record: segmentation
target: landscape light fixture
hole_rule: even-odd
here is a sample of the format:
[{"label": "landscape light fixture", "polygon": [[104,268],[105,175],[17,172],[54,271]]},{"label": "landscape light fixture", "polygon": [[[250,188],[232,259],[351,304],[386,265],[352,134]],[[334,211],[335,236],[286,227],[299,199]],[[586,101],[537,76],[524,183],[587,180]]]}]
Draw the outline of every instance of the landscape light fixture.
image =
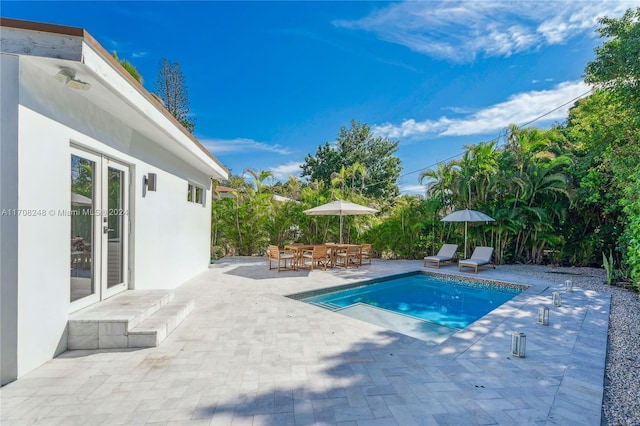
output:
[{"label": "landscape light fixture", "polygon": [[562,306],[562,293],[559,291],[554,291],[556,292],[552,292],[552,297],[553,305],[558,307]]},{"label": "landscape light fixture", "polygon": [[56,74],[55,78],[61,83],[73,89],[85,91],[91,89],[91,84],[80,80],[76,78],[76,72],[69,68],[65,67],[61,67],[60,71]]},{"label": "landscape light fixture", "polygon": [[545,306],[541,306],[538,308],[537,323],[538,324],[548,326],[549,324],[549,308]]},{"label": "landscape light fixture", "polygon": [[573,290],[573,284],[571,280],[566,280],[564,284],[565,284],[565,291],[568,292],[572,292]]},{"label": "landscape light fixture", "polygon": [[524,332],[513,331],[511,337],[511,355],[516,357],[525,358],[526,342],[526,336]]}]

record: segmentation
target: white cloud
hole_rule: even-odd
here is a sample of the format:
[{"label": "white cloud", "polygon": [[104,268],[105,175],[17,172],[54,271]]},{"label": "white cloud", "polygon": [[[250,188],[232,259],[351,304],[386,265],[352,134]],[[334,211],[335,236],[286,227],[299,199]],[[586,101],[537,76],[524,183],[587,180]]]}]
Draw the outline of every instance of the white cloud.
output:
[{"label": "white cloud", "polygon": [[424,195],[425,193],[425,186],[423,185],[401,185],[400,188],[399,188],[402,194],[417,194]]},{"label": "white cloud", "polygon": [[381,40],[405,46],[414,51],[435,57],[460,62],[472,61],[479,53],[488,57],[499,56],[509,56],[515,53],[535,50],[545,45],[562,44],[578,34],[593,34],[600,16],[620,16],[637,2],[628,0],[618,1],[595,1],[445,1],[411,1],[392,4],[358,20],[352,21],[334,21],[334,25],[345,28],[374,32]]},{"label": "white cloud", "polygon": [[573,105],[571,101],[587,93],[591,88],[581,81],[560,83],[550,90],[534,91],[512,95],[508,100],[488,107],[462,118],[451,119],[446,117],[442,117],[436,120],[429,120],[417,121],[413,118],[406,120],[399,125],[387,123],[371,127],[375,134],[392,138],[414,138],[427,135],[446,136],[459,136],[480,135],[498,132],[513,123],[520,125],[524,125],[544,115],[541,120],[546,122],[563,120],[567,115],[568,109]]},{"label": "white cloud", "polygon": [[288,148],[278,145],[271,145],[246,138],[237,138],[233,139],[199,139],[200,142],[215,155],[218,155],[222,153],[245,152],[255,151],[272,152],[280,154],[288,154],[291,152]]},{"label": "white cloud", "polygon": [[273,173],[275,179],[279,180],[282,179],[286,180],[290,175],[299,176],[301,172],[301,163],[297,162],[290,162],[285,164],[270,168],[269,170]]},{"label": "white cloud", "polygon": [[466,108],[459,107],[455,106],[451,107],[443,107],[442,110],[447,110],[457,114],[468,114],[472,112],[473,112],[473,110]]}]

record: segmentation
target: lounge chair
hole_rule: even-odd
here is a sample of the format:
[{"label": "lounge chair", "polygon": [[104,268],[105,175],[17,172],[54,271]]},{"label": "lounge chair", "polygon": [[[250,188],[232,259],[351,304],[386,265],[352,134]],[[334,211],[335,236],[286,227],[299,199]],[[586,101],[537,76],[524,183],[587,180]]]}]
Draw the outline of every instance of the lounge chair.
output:
[{"label": "lounge chair", "polygon": [[427,267],[427,263],[434,263],[436,268],[440,268],[440,263],[449,262],[454,262],[456,252],[459,245],[453,244],[444,244],[439,251],[437,255],[424,257],[424,267]]},{"label": "lounge chair", "polygon": [[461,272],[463,267],[473,268],[475,273],[477,273],[480,266],[488,265],[492,265],[495,270],[495,266],[491,260],[493,252],[493,247],[486,247],[480,246],[475,248],[470,258],[462,260],[458,261],[459,269]]},{"label": "lounge chair", "polygon": [[[289,253],[285,253],[281,250],[275,245],[269,245],[269,250],[268,254],[269,258],[269,270],[276,268],[272,268],[272,262],[276,262],[278,273],[282,270],[294,270],[294,255]],[[287,262],[290,264],[287,267]]]}]

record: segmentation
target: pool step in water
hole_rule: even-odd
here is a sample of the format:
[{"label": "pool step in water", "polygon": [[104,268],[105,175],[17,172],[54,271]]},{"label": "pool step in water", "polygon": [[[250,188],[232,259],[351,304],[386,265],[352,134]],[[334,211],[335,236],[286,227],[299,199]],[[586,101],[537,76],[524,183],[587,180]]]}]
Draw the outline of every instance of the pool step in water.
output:
[{"label": "pool step in water", "polygon": [[311,302],[311,304],[315,305],[328,310],[335,311],[343,308],[343,307],[333,303],[329,302]]},{"label": "pool step in water", "polygon": [[392,312],[387,310],[359,303],[340,310],[339,309],[338,313],[357,319],[422,340],[432,344],[439,344],[443,342],[454,334],[460,330],[443,326],[427,321],[417,319],[404,315]]}]

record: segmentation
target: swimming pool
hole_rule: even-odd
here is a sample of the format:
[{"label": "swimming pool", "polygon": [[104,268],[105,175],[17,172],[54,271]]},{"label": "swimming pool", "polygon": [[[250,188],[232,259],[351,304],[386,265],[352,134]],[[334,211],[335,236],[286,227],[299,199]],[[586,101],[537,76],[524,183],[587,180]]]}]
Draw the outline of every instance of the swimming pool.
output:
[{"label": "swimming pool", "polygon": [[456,280],[417,273],[392,278],[351,288],[329,289],[327,293],[299,298],[299,300],[378,325],[431,342],[439,343],[511,299],[523,291],[525,287]]}]

